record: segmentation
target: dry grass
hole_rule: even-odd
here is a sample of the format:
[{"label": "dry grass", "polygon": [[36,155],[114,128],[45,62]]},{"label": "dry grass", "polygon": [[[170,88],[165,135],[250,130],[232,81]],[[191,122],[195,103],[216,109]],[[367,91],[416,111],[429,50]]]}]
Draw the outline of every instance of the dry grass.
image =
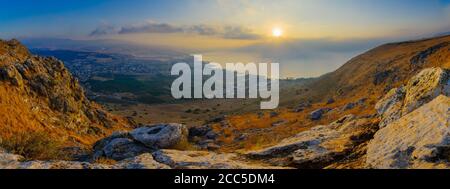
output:
[{"label": "dry grass", "polygon": [[117,164],[117,161],[110,159],[102,157],[98,158],[93,162],[93,163],[105,165],[113,165]]},{"label": "dry grass", "polygon": [[54,137],[50,136],[45,132],[30,132],[28,133],[18,133],[11,137],[2,139],[0,146],[4,148],[9,152],[20,155],[24,156],[28,160],[41,160],[64,159],[68,158],[62,153],[63,145],[62,141]]}]

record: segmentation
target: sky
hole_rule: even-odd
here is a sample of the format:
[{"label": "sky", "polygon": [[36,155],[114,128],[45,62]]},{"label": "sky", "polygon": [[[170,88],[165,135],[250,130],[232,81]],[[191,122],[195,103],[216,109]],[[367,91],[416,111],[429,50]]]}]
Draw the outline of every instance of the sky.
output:
[{"label": "sky", "polygon": [[[282,0],[276,1],[264,0],[84,0],[0,0],[0,38],[63,38],[88,40],[107,39],[119,40],[138,44],[171,48],[188,53],[202,53],[207,60],[220,62],[248,62],[271,61],[280,63],[282,74],[287,77],[313,77],[332,71],[352,57],[377,45],[388,42],[420,38],[450,31],[450,0]],[[276,37],[272,33],[275,28],[281,30],[283,34]]]}]

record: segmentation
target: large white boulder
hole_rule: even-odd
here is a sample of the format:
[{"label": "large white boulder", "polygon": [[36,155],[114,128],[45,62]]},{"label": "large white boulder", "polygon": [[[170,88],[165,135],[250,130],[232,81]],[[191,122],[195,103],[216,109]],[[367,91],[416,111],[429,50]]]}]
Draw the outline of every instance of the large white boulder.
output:
[{"label": "large white boulder", "polygon": [[249,152],[247,155],[252,158],[268,160],[270,162],[276,165],[291,166],[299,168],[323,168],[341,159],[350,153],[360,144],[369,140],[378,129],[378,125],[369,119],[355,119],[354,116],[346,116],[329,125],[318,126],[308,131],[302,132],[293,137],[286,139],[274,146],[255,151]]},{"label": "large white boulder", "polygon": [[102,139],[96,142],[93,147],[94,153],[94,159],[104,157],[120,161],[121,160],[134,157],[144,153],[148,153],[160,149],[168,149],[176,147],[177,145],[187,141],[188,133],[188,129],[183,124],[157,124],[155,125],[145,126],[133,130],[129,132],[117,132],[108,137]]},{"label": "large white boulder", "polygon": [[398,120],[389,124],[375,134],[374,139],[369,143],[367,153],[367,164],[373,168],[380,168],[384,169],[397,168],[450,168],[449,160],[450,144],[450,98],[442,95],[431,102],[404,116]]},{"label": "large white boulder", "polygon": [[410,80],[406,86],[406,94],[403,107],[402,112],[405,115],[410,112],[425,104],[429,102],[438,96],[442,94],[443,95],[450,96],[450,71],[445,69],[437,68],[429,68],[423,70],[417,75],[410,79]]},{"label": "large white boulder", "polygon": [[171,123],[173,124],[162,124],[143,127],[138,128],[130,132],[130,134],[134,140],[138,141],[147,146],[153,148],[162,149],[169,148],[173,147],[187,139],[188,135],[188,130],[186,126],[181,124]]},{"label": "large white boulder", "polygon": [[375,107],[381,117],[380,128],[382,128],[423,105],[431,101],[435,98],[440,95],[450,96],[450,71],[440,68],[428,68],[423,70],[418,74],[409,80],[406,86],[399,88],[394,88],[389,92],[377,103]]}]

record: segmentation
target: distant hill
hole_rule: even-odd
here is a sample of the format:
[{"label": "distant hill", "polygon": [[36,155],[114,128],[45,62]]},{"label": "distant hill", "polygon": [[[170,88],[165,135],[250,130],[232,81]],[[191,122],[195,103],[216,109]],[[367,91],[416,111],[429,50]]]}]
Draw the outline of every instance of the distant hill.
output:
[{"label": "distant hill", "polygon": [[114,40],[75,40],[71,39],[51,38],[24,38],[19,40],[26,46],[31,49],[63,50],[92,52],[112,54],[119,54],[128,55],[139,58],[143,59],[160,60],[172,60],[178,58],[185,58],[187,55],[183,53],[172,50],[167,48],[148,46],[132,44],[122,41]]},{"label": "distant hill", "polygon": [[450,68],[450,35],[433,38],[420,40],[386,44],[373,49],[354,58],[335,71],[324,75],[305,87],[308,91],[292,98],[285,98],[283,104],[290,104],[294,102],[306,101],[321,102],[325,101],[330,98],[341,99],[340,100],[361,98],[364,97],[377,99],[392,88],[403,84],[412,76],[416,74],[424,68],[435,67]]}]

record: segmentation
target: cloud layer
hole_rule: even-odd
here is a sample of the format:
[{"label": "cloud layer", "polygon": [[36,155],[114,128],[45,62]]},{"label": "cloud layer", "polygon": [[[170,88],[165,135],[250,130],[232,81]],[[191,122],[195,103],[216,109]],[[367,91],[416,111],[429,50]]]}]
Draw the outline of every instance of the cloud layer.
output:
[{"label": "cloud layer", "polygon": [[255,33],[250,29],[245,27],[239,26],[219,26],[201,25],[179,26],[166,23],[147,22],[147,23],[136,25],[118,27],[103,24],[99,26],[90,33],[90,37],[95,37],[107,35],[115,35],[147,33],[159,34],[182,33],[187,34],[191,34],[203,36],[212,36],[227,39],[252,40],[260,39],[262,37]]}]

